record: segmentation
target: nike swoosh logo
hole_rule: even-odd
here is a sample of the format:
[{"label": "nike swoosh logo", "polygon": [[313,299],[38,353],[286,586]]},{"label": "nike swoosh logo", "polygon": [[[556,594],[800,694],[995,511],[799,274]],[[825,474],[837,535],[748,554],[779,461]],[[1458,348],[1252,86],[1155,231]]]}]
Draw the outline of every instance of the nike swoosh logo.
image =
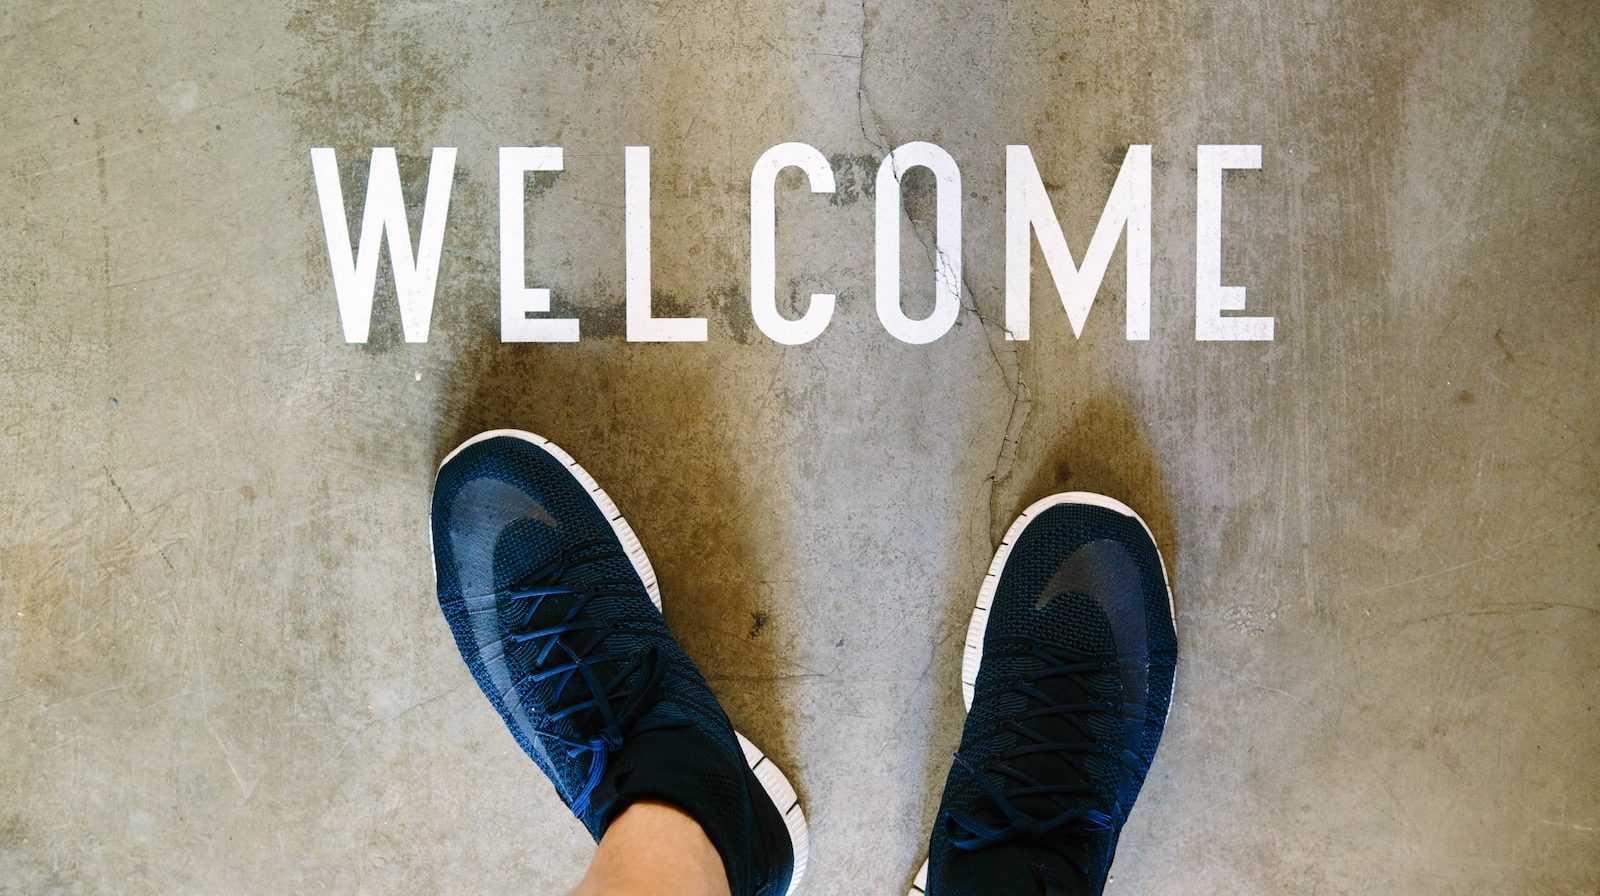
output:
[{"label": "nike swoosh logo", "polygon": [[[1083,595],[1098,600],[1106,610],[1116,650],[1120,656],[1142,656],[1148,653],[1148,634],[1144,608],[1143,584],[1138,564],[1120,542],[1102,539],[1088,542],[1073,552],[1050,579],[1033,608],[1041,612],[1055,599],[1069,593]],[[1145,663],[1131,663],[1121,666],[1120,674],[1125,684],[1125,695],[1136,701],[1141,712],[1136,716],[1124,700],[1122,712],[1130,743],[1137,745],[1142,741],[1144,720],[1142,709],[1147,689],[1147,667]],[[1130,609],[1118,613],[1118,607]]]},{"label": "nike swoosh logo", "polygon": [[451,505],[448,538],[457,563],[462,600],[467,609],[480,658],[499,694],[512,724],[524,742],[532,745],[548,761],[548,753],[515,689],[515,683],[505,659],[495,595],[493,556],[500,533],[520,520],[534,520],[553,529],[559,525],[546,508],[521,489],[500,480],[487,478],[471,481],[457,492]]}]

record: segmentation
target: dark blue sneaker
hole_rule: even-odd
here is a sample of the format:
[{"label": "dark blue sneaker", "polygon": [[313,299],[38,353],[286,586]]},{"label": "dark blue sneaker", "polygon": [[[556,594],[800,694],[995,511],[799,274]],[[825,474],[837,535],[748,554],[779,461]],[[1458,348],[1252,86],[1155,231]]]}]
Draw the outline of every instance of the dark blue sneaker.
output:
[{"label": "dark blue sneaker", "polygon": [[961,680],[969,712],[931,836],[929,858],[911,890],[937,896],[1054,896],[1102,893],[1119,835],[1151,766],[1170,705],[1177,655],[1171,593],[1156,543],[1141,518],[1119,501],[1088,493],[1063,493],[1029,506],[1005,535],[983,583],[969,629]]},{"label": "dark blue sneaker", "polygon": [[448,454],[439,468],[432,504],[432,535],[439,602],[470,671],[523,750],[551,780],[560,796],[597,840],[625,806],[646,799],[668,802],[696,818],[723,859],[734,895],[785,896],[798,888],[807,862],[807,827],[794,790],[778,769],[735,731],[698,670],[664,624],[655,574],[638,540],[609,497],[567,453],[537,435],[508,429],[479,434]]}]

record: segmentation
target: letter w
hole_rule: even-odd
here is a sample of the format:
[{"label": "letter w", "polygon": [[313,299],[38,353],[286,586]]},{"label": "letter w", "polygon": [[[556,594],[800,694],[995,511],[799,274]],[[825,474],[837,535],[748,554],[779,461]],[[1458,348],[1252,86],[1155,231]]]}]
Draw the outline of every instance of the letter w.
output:
[{"label": "letter w", "polygon": [[313,169],[345,342],[367,342],[377,273],[380,238],[386,235],[405,341],[427,342],[456,158],[455,147],[436,147],[433,151],[418,244],[414,257],[395,151],[392,147],[373,148],[357,254],[353,258],[335,149],[327,147],[311,148]]}]

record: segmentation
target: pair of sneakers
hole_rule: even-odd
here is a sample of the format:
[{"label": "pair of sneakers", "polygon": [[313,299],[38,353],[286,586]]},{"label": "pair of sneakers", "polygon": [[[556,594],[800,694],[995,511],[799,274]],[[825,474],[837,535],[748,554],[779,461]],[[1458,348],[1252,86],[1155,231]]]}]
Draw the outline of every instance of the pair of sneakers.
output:
[{"label": "pair of sneakers", "polygon": [[[775,765],[733,727],[699,671],[663,622],[658,584],[645,551],[611,499],[569,454],[537,435],[498,429],[472,438],[449,454],[439,468],[432,504],[432,536],[439,602],[470,671],[517,741],[596,840],[628,804],[649,799],[677,806],[698,822],[721,857],[734,896],[785,896],[797,891],[805,875],[809,852],[805,819],[793,787]],[[916,876],[912,893],[1036,896],[1101,892],[1123,824],[1150,767],[1167,716],[1177,655],[1170,591],[1154,538],[1132,509],[1104,496],[1068,492],[1033,503],[1007,532],[980,589],[966,643],[961,684],[969,712],[930,839],[928,862]]]}]

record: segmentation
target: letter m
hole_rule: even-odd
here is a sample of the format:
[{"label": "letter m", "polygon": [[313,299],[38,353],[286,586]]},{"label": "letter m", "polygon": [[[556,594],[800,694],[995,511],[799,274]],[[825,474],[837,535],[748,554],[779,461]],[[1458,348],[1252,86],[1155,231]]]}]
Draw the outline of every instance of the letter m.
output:
[{"label": "letter m", "polygon": [[1150,321],[1151,209],[1151,146],[1130,145],[1080,267],[1074,261],[1028,146],[1010,145],[1006,157],[1006,338],[1027,341],[1030,331],[1032,255],[1031,237],[1037,233],[1040,249],[1061,298],[1075,336],[1080,336],[1093,302],[1102,283],[1120,234],[1126,229],[1127,298],[1126,339],[1148,340]]}]

